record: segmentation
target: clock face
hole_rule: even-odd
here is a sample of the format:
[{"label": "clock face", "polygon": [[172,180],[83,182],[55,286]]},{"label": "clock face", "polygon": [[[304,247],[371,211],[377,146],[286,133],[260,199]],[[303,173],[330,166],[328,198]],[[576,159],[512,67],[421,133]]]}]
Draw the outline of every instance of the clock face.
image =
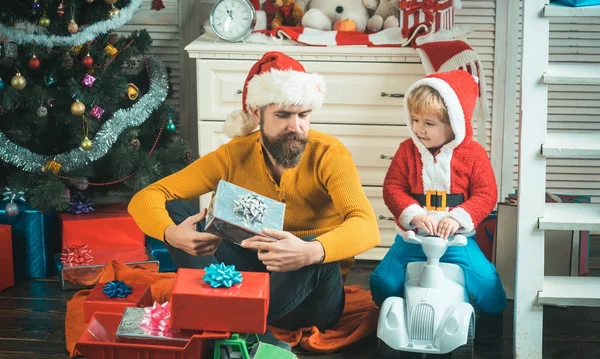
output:
[{"label": "clock face", "polygon": [[238,41],[242,39],[250,33],[254,27],[256,16],[254,9],[250,3],[246,0],[219,0],[213,7],[210,16],[210,24],[216,35],[225,40],[230,41]]}]

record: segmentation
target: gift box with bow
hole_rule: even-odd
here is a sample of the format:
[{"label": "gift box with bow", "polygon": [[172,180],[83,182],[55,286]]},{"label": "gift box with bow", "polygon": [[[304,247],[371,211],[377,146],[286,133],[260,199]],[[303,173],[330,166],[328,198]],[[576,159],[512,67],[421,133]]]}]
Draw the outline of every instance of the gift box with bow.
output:
[{"label": "gift box with bow", "polygon": [[274,200],[225,181],[221,180],[213,194],[206,217],[205,231],[237,243],[261,233],[263,227],[282,230],[284,220],[285,204]]},{"label": "gift box with bow", "polygon": [[428,33],[436,32],[442,30],[449,30],[453,28],[455,16],[454,11],[454,4],[458,0],[399,0],[399,18],[402,35],[406,38],[410,38],[413,34],[421,25],[425,25]]},{"label": "gift box with bow", "polygon": [[88,323],[95,312],[102,312],[122,314],[129,307],[144,307],[151,306],[153,302],[149,285],[143,284],[128,284],[122,281],[117,280],[105,283],[98,283],[92,290],[83,303],[84,315],[84,321]]},{"label": "gift box with bow", "polygon": [[200,330],[221,332],[256,333],[263,334],[266,330],[266,321],[269,304],[269,274],[256,272],[237,272],[233,266],[213,265],[204,269],[179,269],[171,296],[171,322],[173,328],[178,329]]},{"label": "gift box with bow", "polygon": [[119,203],[117,204],[107,204],[95,205],[93,211],[83,212],[77,214],[73,213],[63,212],[59,214],[62,236],[62,249],[67,248],[68,246],[88,244],[96,250],[111,250],[115,248],[145,248],[145,236],[126,209],[127,203]]}]

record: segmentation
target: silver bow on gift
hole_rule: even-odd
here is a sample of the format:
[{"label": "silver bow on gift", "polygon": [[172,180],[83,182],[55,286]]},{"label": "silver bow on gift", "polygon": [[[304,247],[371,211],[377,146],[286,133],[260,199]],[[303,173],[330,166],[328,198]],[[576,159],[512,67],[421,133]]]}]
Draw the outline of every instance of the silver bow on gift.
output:
[{"label": "silver bow on gift", "polygon": [[258,223],[263,223],[267,212],[267,206],[264,199],[255,194],[250,193],[246,195],[240,196],[238,200],[233,201],[234,206],[233,207],[234,214],[247,225],[254,225]]}]

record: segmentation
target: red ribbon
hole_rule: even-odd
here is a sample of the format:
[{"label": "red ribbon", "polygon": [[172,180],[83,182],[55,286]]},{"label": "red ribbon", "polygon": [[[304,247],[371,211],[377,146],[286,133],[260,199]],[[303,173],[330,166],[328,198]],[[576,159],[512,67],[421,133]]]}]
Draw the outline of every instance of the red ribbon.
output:
[{"label": "red ribbon", "polygon": [[69,246],[62,251],[60,258],[61,263],[66,267],[78,266],[90,263],[93,258],[91,254],[91,249],[87,249],[87,244],[82,245],[77,245]]},{"label": "red ribbon", "polygon": [[418,11],[423,12],[425,16],[425,22],[429,24],[433,23],[435,11],[436,12],[444,10],[452,6],[452,1],[450,0],[444,3],[440,3],[436,0],[411,1],[409,0],[400,0],[399,6],[400,10],[404,11],[408,15],[414,14]]}]

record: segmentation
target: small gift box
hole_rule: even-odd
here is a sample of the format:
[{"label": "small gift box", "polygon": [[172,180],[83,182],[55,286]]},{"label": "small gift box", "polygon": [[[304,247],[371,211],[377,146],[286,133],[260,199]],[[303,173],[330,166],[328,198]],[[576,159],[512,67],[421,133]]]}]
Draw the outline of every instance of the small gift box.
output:
[{"label": "small gift box", "polygon": [[11,227],[7,225],[0,225],[0,291],[5,289],[14,285],[13,262],[12,242]]},{"label": "small gift box", "polygon": [[235,272],[233,266],[212,265],[205,270],[197,269],[186,269],[180,268],[177,273],[176,280],[171,296],[172,327],[178,329],[203,330],[222,332],[255,333],[264,333],[266,329],[266,321],[269,304],[269,274],[258,272]]},{"label": "small gift box", "polygon": [[164,242],[148,236],[146,236],[146,246],[154,258],[156,258],[159,262],[159,272],[177,272],[177,267],[174,263],[164,243]]},{"label": "small gift box", "polygon": [[105,283],[98,283],[83,302],[84,314],[84,320],[87,324],[95,312],[104,312],[122,314],[129,307],[146,307],[152,305],[152,299],[150,287],[144,284],[130,284],[120,281],[113,281]]},{"label": "small gift box", "polygon": [[406,38],[410,38],[413,34],[421,25],[425,25],[430,33],[442,30],[451,30],[454,26],[455,15],[454,11],[453,0],[399,0],[399,18],[402,35]]},{"label": "small gift box", "polygon": [[263,227],[282,230],[283,226],[285,210],[285,204],[279,202],[225,181],[221,180],[213,194],[207,213],[205,231],[239,244],[243,240],[261,233]]},{"label": "small gift box", "polygon": [[72,246],[64,250],[62,254],[55,255],[55,262],[59,273],[59,277],[63,290],[69,290],[91,288],[99,282],[104,267],[112,260],[119,262],[131,267],[142,269],[154,272],[158,272],[159,264],[157,260],[148,252],[146,248],[135,248],[112,250],[93,250],[84,245],[80,246]]},{"label": "small gift box", "polygon": [[30,209],[27,204],[19,204],[20,213],[15,216],[8,216],[3,206],[0,206],[0,224],[11,225],[14,269],[14,275],[16,279],[26,279],[30,278],[43,279],[48,277],[53,274],[52,254],[60,250],[60,245],[57,232],[56,220],[57,216],[56,212],[42,212]]},{"label": "small gift box", "polygon": [[[118,328],[115,335],[116,341],[126,343],[136,343],[152,345],[160,345],[177,346],[182,347],[186,346],[194,334],[200,334],[200,331],[188,330],[172,330],[167,322],[167,327],[162,330],[157,328],[162,326],[160,322],[165,322],[164,317],[156,313],[157,310],[169,311],[168,302],[163,306],[156,304],[153,306],[145,308],[126,308]],[[156,331],[149,324],[152,315],[158,321]],[[164,315],[169,315],[169,312]]]},{"label": "small gift box", "polygon": [[115,248],[145,248],[145,236],[126,209],[127,205],[125,202],[119,204],[103,204],[94,206],[94,211],[83,214],[75,214],[64,212],[60,212],[59,217],[62,234],[62,249],[67,248],[68,246],[88,244],[95,250],[112,250]]}]

